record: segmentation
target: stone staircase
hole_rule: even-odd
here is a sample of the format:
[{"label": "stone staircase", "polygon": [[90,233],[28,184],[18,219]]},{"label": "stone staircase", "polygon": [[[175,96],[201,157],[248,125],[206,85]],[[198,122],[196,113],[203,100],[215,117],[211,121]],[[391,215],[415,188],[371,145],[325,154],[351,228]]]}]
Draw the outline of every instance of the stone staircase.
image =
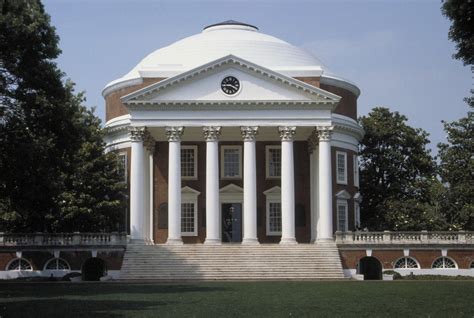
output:
[{"label": "stone staircase", "polygon": [[267,244],[255,245],[225,244],[214,246],[198,244],[172,245],[127,245],[119,280],[193,281],[234,280],[320,280],[345,279],[336,243],[331,243],[289,245]]}]

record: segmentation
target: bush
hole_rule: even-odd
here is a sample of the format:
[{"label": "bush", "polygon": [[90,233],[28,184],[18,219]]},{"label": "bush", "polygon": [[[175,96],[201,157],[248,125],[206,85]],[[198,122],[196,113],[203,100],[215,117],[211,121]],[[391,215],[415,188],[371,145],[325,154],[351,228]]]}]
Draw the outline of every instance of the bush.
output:
[{"label": "bush", "polygon": [[394,281],[395,280],[403,279],[402,275],[399,273],[393,270],[387,270],[382,273],[385,275],[392,275]]}]

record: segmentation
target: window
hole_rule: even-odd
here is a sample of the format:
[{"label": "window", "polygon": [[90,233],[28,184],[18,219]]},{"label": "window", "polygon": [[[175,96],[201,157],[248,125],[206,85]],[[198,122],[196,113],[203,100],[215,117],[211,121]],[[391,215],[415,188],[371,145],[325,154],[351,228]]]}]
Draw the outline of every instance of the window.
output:
[{"label": "window", "polygon": [[181,206],[181,232],[183,236],[192,236],[197,234],[197,225],[196,227],[197,220],[196,211],[196,207],[195,203],[182,203]]},{"label": "window", "polygon": [[52,258],[54,259],[50,259],[45,265],[44,270],[66,270],[64,271],[70,270],[70,266],[69,265],[65,260],[58,258]]},{"label": "window", "polygon": [[337,231],[341,231],[344,232],[348,230],[348,225],[347,210],[348,206],[347,204],[347,200],[338,200],[337,203]]},{"label": "window", "polygon": [[181,146],[181,175],[182,179],[197,179],[197,146],[188,146],[184,145],[186,146]]},{"label": "window", "polygon": [[281,202],[271,201],[270,200],[267,204],[267,234],[270,235],[281,235],[282,228],[281,209]]},{"label": "window", "polygon": [[403,269],[416,269],[420,268],[416,260],[410,257],[403,257],[396,261],[394,265],[394,268]]},{"label": "window", "polygon": [[118,173],[120,177],[121,175],[121,181],[125,183],[127,183],[127,170],[128,166],[127,159],[127,153],[123,152],[125,153],[119,153],[118,156]]},{"label": "window", "polygon": [[242,146],[221,146],[221,178],[242,178]]},{"label": "window", "polygon": [[281,189],[278,185],[263,192],[266,197],[266,234],[270,236],[275,235],[281,235],[282,227],[281,204]]},{"label": "window", "polygon": [[11,271],[32,271],[33,269],[32,265],[25,259],[21,258],[16,258],[9,263],[6,270]]},{"label": "window", "polygon": [[198,204],[198,200],[199,192],[187,186],[182,188],[181,193],[182,200],[181,207],[181,236],[196,236],[198,232],[197,229],[198,213],[197,215]]},{"label": "window", "polygon": [[266,146],[266,177],[269,178],[280,178],[281,176],[281,146]]},{"label": "window", "polygon": [[359,166],[358,157],[359,156],[355,155],[353,157],[353,162],[354,180],[354,185],[355,187],[359,187]]},{"label": "window", "polygon": [[360,206],[359,202],[354,202],[354,222],[356,229],[360,228]]},{"label": "window", "polygon": [[447,257],[439,257],[433,262],[432,267],[434,269],[456,269],[457,267],[456,263],[451,259]]},{"label": "window", "polygon": [[337,179],[337,183],[340,184],[347,184],[347,154],[344,152],[336,152],[336,163]]}]

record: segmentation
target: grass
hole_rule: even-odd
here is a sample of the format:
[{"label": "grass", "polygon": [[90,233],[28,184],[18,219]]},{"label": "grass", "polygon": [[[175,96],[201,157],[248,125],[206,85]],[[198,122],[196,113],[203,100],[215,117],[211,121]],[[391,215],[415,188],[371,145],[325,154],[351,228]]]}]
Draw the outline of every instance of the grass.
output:
[{"label": "grass", "polygon": [[474,307],[472,302],[474,294],[474,281],[412,281],[374,282],[335,281],[333,282],[247,282],[160,284],[156,283],[41,283],[4,282],[0,283],[0,318],[13,317],[474,317]]}]

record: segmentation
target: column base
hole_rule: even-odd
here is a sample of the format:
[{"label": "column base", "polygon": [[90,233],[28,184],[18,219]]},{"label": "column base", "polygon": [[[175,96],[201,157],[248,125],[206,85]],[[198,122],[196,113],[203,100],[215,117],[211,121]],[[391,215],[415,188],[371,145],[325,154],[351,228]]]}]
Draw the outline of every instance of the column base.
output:
[{"label": "column base", "polygon": [[221,239],[208,239],[206,238],[203,244],[208,245],[221,245],[222,243]]},{"label": "column base", "polygon": [[258,245],[260,244],[257,238],[244,238],[242,241],[242,245]]},{"label": "column base", "polygon": [[166,242],[167,245],[182,245],[184,244],[181,238],[178,238],[174,239],[168,238]]},{"label": "column base", "polygon": [[284,245],[294,245],[298,244],[295,238],[281,238],[281,240],[279,244]]}]

